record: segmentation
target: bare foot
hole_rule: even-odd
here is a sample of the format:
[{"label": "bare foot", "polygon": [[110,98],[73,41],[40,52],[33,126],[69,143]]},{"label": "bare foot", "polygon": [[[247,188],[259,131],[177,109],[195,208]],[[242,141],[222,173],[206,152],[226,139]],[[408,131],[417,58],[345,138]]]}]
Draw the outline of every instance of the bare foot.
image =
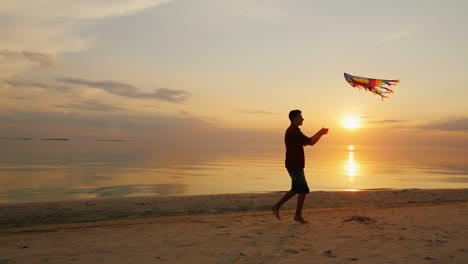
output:
[{"label": "bare foot", "polygon": [[294,220],[301,223],[301,224],[310,223],[308,221],[301,217],[295,217]]},{"label": "bare foot", "polygon": [[272,207],[273,214],[277,217],[278,220],[282,220],[281,219],[279,215],[279,208],[278,208],[274,206],[275,207]]}]

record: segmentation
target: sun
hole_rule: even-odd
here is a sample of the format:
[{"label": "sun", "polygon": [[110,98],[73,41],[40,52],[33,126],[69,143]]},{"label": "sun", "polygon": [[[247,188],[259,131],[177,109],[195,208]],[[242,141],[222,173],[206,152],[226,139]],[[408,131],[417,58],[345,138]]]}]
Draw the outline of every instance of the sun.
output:
[{"label": "sun", "polygon": [[360,120],[358,116],[352,115],[347,115],[343,120],[343,127],[347,129],[352,130],[356,129],[360,127]]}]

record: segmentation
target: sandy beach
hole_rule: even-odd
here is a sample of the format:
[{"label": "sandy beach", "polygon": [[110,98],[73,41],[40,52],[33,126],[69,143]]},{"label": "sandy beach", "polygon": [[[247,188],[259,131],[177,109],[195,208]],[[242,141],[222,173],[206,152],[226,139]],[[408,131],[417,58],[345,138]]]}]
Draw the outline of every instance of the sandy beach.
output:
[{"label": "sandy beach", "polygon": [[303,215],[310,223],[302,224],[293,221],[295,199],[288,201],[281,212],[282,220],[276,220],[269,208],[284,194],[280,193],[242,194],[134,198],[0,205],[0,264],[11,263],[270,263],[466,263],[468,256],[468,189],[452,190],[387,190],[344,192],[312,192],[307,198]]}]

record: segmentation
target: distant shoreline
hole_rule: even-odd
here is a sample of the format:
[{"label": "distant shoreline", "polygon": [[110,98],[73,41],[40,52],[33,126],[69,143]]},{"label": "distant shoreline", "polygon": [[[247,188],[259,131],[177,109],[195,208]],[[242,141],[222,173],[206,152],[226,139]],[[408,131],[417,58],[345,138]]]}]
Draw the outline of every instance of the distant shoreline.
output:
[{"label": "distant shoreline", "polygon": [[0,138],[2,140],[33,140],[50,141],[68,141],[72,139],[66,138],[37,138],[37,139],[25,137],[23,138],[19,137],[21,138]]},{"label": "distant shoreline", "polygon": [[[10,137],[3,137],[5,138],[0,138],[0,140],[29,140],[34,141],[32,140],[51,141],[70,141],[73,139],[67,138],[36,138],[22,137],[18,138]],[[95,141],[110,142],[126,142],[131,141],[133,140],[115,139],[98,139]]]},{"label": "distant shoreline", "polygon": [[0,140],[33,140],[33,138],[0,138]]}]

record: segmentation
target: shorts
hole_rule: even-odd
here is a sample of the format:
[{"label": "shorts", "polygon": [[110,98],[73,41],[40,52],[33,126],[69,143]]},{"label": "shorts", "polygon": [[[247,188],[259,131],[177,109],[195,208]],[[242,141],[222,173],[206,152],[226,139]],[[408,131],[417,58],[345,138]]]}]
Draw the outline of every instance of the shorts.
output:
[{"label": "shorts", "polygon": [[310,191],[307,183],[305,177],[303,168],[287,168],[287,169],[292,181],[291,186],[291,190],[296,193],[309,193]]}]

